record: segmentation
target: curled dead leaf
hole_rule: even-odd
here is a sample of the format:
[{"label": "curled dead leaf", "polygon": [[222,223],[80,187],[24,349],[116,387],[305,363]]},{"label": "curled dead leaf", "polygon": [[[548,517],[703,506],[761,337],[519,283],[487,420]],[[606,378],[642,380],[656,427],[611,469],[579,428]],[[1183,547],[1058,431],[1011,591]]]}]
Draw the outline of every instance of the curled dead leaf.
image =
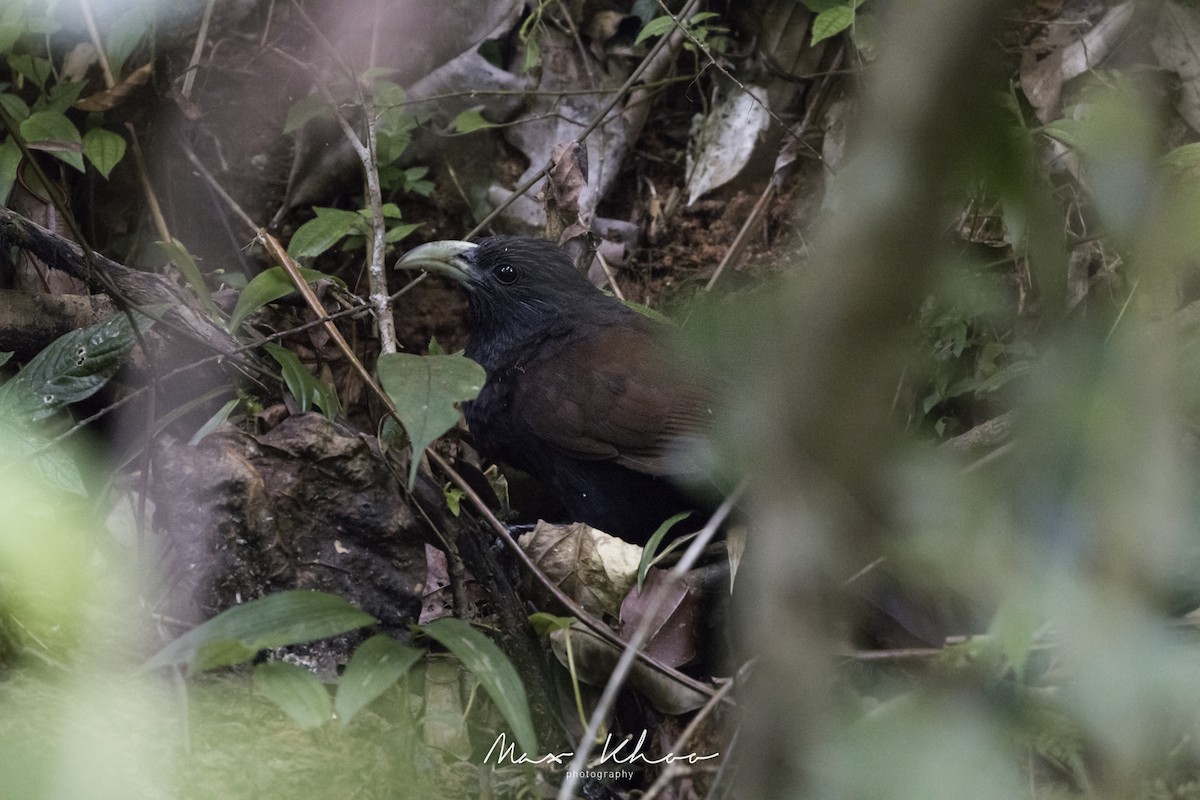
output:
[{"label": "curled dead leaf", "polygon": [[110,89],[93,94],[79,100],[74,104],[76,108],[87,111],[107,111],[117,106],[138,88],[148,81],[153,71],[152,63],[147,63],[128,75],[119,83]]}]

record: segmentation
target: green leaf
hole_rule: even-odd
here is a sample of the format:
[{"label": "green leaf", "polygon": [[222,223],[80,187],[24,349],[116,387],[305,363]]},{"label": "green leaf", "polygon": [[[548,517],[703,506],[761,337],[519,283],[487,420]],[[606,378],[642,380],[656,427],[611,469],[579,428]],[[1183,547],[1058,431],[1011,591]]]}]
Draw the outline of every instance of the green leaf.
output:
[{"label": "green leaf", "polygon": [[485,119],[481,114],[481,106],[467,109],[457,115],[454,122],[454,128],[456,132],[464,134],[473,132],[478,130],[496,127],[496,125]]},{"label": "green leaf", "polygon": [[86,83],[79,81],[58,83],[50,88],[45,98],[39,100],[34,106],[39,110],[44,110],[64,114],[76,102]]},{"label": "green leaf", "polygon": [[197,263],[184,244],[173,237],[170,242],[159,241],[155,243],[178,268],[206,309],[211,313],[215,311],[210,292]]},{"label": "green leaf", "polygon": [[646,23],[636,37],[634,44],[639,44],[646,39],[662,35],[671,29],[675,25],[672,16],[664,15],[655,18]]},{"label": "green leaf", "polygon": [[418,228],[420,227],[422,223],[410,223],[408,224],[400,224],[390,227],[385,234],[385,242],[390,243],[394,243],[405,238]]},{"label": "green leaf", "polygon": [[82,156],[82,139],[74,124],[61,113],[52,111],[40,111],[32,114],[20,124],[19,129],[22,137],[30,148],[48,152],[82,172],[84,168]]},{"label": "green leaf", "polygon": [[531,613],[528,618],[536,634],[540,637],[544,637],[557,630],[569,630],[576,620],[574,617],[564,617],[544,612]]},{"label": "green leaf", "polygon": [[818,14],[812,24],[812,35],[811,44],[815,44],[838,34],[850,27],[854,21],[855,12],[853,8],[846,6],[835,6]]},{"label": "green leaf", "polygon": [[0,146],[0,205],[7,205],[9,195],[16,182],[22,155],[18,146],[12,139],[8,137]]},{"label": "green leaf", "polygon": [[189,440],[188,445],[195,446],[209,434],[226,421],[231,413],[242,400],[235,397],[226,403],[199,428],[196,432]]},{"label": "green leaf", "polygon": [[299,100],[292,104],[288,111],[283,131],[286,134],[294,132],[311,120],[318,117],[332,117],[329,106],[320,95],[310,95]]},{"label": "green leaf", "polygon": [[357,714],[408,672],[413,665],[422,658],[425,651],[403,645],[382,633],[363,642],[354,653],[339,680],[335,703],[335,708],[341,724],[347,726]]},{"label": "green leaf", "polygon": [[310,730],[320,727],[330,720],[332,710],[330,696],[324,685],[311,673],[298,665],[277,661],[257,665],[254,674],[254,685],[257,690],[278,706],[303,729]]},{"label": "green leaf", "polygon": [[0,353],[0,366],[2,366],[8,362],[14,356],[14,351],[4,351]]},{"label": "green leaf", "polygon": [[454,403],[474,399],[482,388],[486,375],[481,366],[462,355],[424,356],[397,353],[380,355],[377,362],[377,370],[381,385],[396,406],[397,414],[413,446],[409,479],[410,490],[414,485],[421,454],[427,446],[455,425],[459,417]]},{"label": "green leaf", "polygon": [[105,26],[106,33],[105,46],[109,62],[115,72],[121,73],[128,57],[151,29],[151,18],[147,12],[149,7],[146,3],[132,3],[127,11]]},{"label": "green leaf", "polygon": [[642,557],[638,567],[636,584],[639,591],[641,590],[647,571],[658,555],[657,550],[660,543],[667,533],[679,522],[691,515],[692,511],[684,511],[676,514],[665,521],[659,526],[649,539],[643,549]]},{"label": "green leaf", "polygon": [[251,660],[259,651],[330,637],[374,623],[375,619],[337,595],[313,591],[284,591],[253,600],[231,608],[171,641],[143,665],[143,671],[174,665],[187,666],[192,673]]},{"label": "green leaf", "polygon": [[[295,292],[295,286],[288,274],[282,267],[272,267],[255,276],[245,287],[240,294],[231,317],[229,329],[233,333],[246,317],[269,303]],[[311,283],[321,280],[336,280],[341,283],[337,278],[316,270],[301,268],[300,273],[306,282]]]},{"label": "green leaf", "polygon": [[0,105],[15,122],[19,123],[27,119],[30,114],[30,110],[23,100],[17,96],[9,93],[0,93]]},{"label": "green leaf", "polygon": [[112,170],[122,159],[126,151],[126,143],[123,137],[116,133],[100,128],[92,128],[83,137],[82,141],[84,154],[102,176],[107,179]]},{"label": "green leaf", "polygon": [[350,233],[363,230],[363,222],[357,212],[318,207],[316,218],[305,223],[296,230],[288,246],[288,254],[295,259],[319,256]]},{"label": "green leaf", "polygon": [[77,461],[61,445],[51,445],[41,432],[17,421],[4,414],[0,414],[0,428],[7,451],[0,456],[0,463],[10,468],[17,463],[27,464],[31,462],[48,484],[84,498],[88,495]]},{"label": "green leaf", "polygon": [[[5,53],[9,52],[20,37],[24,32],[24,26],[19,23],[10,23],[6,21],[0,23],[0,53]],[[16,6],[9,6],[10,10],[16,8]]]},{"label": "green leaf", "polygon": [[267,342],[265,347],[274,360],[280,365],[282,376],[290,392],[300,406],[302,412],[309,412],[314,405],[320,408],[326,417],[332,420],[340,411],[340,404],[335,390],[325,381],[316,377],[306,369],[295,354],[283,347],[272,342]]},{"label": "green leaf", "polygon": [[40,90],[44,90],[45,81],[51,73],[51,62],[47,59],[26,54],[10,54],[8,56],[8,62],[12,71],[24,76],[35,84]]},{"label": "green leaf", "polygon": [[538,752],[536,735],[532,721],[525,689],[515,669],[496,644],[485,635],[459,619],[447,617],[433,621],[421,627],[423,631],[448,649],[479,681],[510,726],[522,750],[527,753]]},{"label": "green leaf", "polygon": [[[101,388],[122,366],[136,340],[126,314],[118,314],[108,320],[86,329],[76,330],[62,336],[43,349],[11,380],[0,387],[0,408],[23,420],[36,421],[50,416],[67,405],[88,398]],[[149,318],[139,316],[139,325],[143,331],[152,323]]]}]

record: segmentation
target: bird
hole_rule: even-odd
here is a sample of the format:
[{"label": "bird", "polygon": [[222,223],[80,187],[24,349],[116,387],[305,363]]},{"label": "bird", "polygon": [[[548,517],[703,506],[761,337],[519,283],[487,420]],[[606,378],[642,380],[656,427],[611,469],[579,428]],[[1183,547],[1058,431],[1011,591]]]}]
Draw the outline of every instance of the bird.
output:
[{"label": "bird", "polygon": [[520,469],[546,485],[557,497],[571,519],[636,544],[644,544],[666,519],[680,512],[692,510],[691,523],[714,505],[681,488],[679,481],[695,477],[699,470],[689,448],[709,429],[714,413],[714,391],[706,382],[679,369],[663,340],[669,325],[650,319],[592,285],[557,245],[531,236],[489,236],[474,242],[448,240],[419,245],[400,258],[397,268],[422,269],[448,276],[465,287],[468,300],[468,339],[464,354],[481,365],[487,375],[479,395],[463,407],[472,440],[483,457]]}]

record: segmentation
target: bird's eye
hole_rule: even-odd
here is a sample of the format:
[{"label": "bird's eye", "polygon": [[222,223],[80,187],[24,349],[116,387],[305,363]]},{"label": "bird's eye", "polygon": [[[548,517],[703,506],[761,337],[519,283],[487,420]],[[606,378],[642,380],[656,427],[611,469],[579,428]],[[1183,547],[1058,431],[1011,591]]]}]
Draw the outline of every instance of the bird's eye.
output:
[{"label": "bird's eye", "polygon": [[505,263],[498,266],[495,270],[496,277],[499,282],[506,285],[510,285],[515,282],[518,276],[517,269],[510,264]]}]

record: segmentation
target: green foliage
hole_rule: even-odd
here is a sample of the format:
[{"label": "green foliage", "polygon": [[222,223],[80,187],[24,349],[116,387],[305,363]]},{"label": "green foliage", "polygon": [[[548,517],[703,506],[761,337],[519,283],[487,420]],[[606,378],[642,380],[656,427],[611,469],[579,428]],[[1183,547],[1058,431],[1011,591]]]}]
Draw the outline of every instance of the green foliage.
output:
[{"label": "green foliage", "polygon": [[328,692],[318,679],[309,671],[297,665],[276,661],[258,665],[254,672],[254,685],[257,690],[277,705],[304,730],[314,729],[328,722],[332,713],[332,703]]},{"label": "green foliage", "polygon": [[[137,339],[126,314],[118,314],[107,321],[63,335],[46,347],[25,365],[15,377],[0,387],[0,412],[10,419],[26,422],[41,421],[62,410],[68,405],[92,397],[123,365]],[[149,318],[138,315],[138,323],[141,330],[147,330],[152,322]]]},{"label": "green foliage", "polygon": [[995,309],[1003,296],[997,278],[986,272],[981,272],[965,280],[947,283],[943,293],[931,299],[922,310],[918,328],[922,338],[917,348],[925,355],[920,371],[918,418],[926,418],[939,436],[960,433],[946,404],[960,400],[985,403],[994,398],[998,391],[1025,373],[1035,353],[1030,341],[1014,339],[995,318]]},{"label": "green foliage", "polygon": [[[353,86],[333,87],[332,91],[346,109],[359,104],[361,88],[369,86],[375,112],[376,168],[383,194],[406,193],[428,196],[434,187],[426,178],[428,167],[401,167],[399,163],[421,118],[409,110],[404,89],[394,82],[380,79],[391,70],[371,69],[359,76],[359,83]],[[317,218],[303,225],[295,234],[288,252],[294,257],[316,257],[345,237],[352,246],[361,246],[364,234],[370,233],[370,211],[362,211],[367,223],[334,213],[336,209],[316,208]],[[289,108],[284,127],[284,133],[294,133],[314,119],[334,119],[334,113],[323,96],[311,95],[300,99]],[[398,241],[415,229],[416,225],[401,225],[399,208],[389,202],[384,212],[389,244]],[[303,236],[299,245],[295,243],[295,236]]]},{"label": "green foliage", "polygon": [[397,408],[396,413],[413,446],[409,478],[409,488],[415,484],[421,453],[434,441],[457,423],[459,414],[454,404],[476,398],[483,385],[486,375],[479,365],[462,355],[420,356],[409,354],[384,354],[379,357],[377,367],[380,384]]},{"label": "green foliage", "polygon": [[805,6],[816,15],[813,20],[811,41],[813,45],[838,34],[854,25],[858,7],[862,5],[865,0],[802,0]]},{"label": "green foliage", "polygon": [[638,567],[636,585],[638,590],[641,590],[648,570],[652,565],[685,541],[686,537],[677,540],[659,554],[658,549],[659,545],[668,532],[677,524],[691,515],[692,511],[685,511],[676,514],[663,522],[650,537],[643,549],[643,553]]},{"label": "green foliage", "polygon": [[280,345],[269,342],[263,345],[273,359],[280,365],[283,378],[289,391],[298,404],[301,413],[311,411],[314,406],[320,408],[326,417],[331,420],[341,412],[340,403],[335,389],[328,382],[316,377],[306,369],[296,355]]},{"label": "green foliage", "polygon": [[422,626],[421,630],[447,648],[479,681],[512,729],[520,747],[525,753],[533,754],[538,752],[536,733],[532,722],[525,688],[515,670],[503,653],[488,637],[461,620],[453,618],[442,618]]},{"label": "green foliage", "polygon": [[478,130],[495,127],[495,125],[484,118],[480,110],[482,106],[467,109],[460,113],[456,118],[453,125],[455,132],[463,134],[470,133]]},{"label": "green foliage", "polygon": [[[363,247],[371,234],[371,212],[366,209],[355,212],[329,208],[315,207],[316,217],[300,226],[293,235],[288,248],[289,255],[296,259],[317,257],[339,243],[346,247]],[[393,203],[386,203],[381,209],[387,231],[385,235],[385,242],[390,245],[402,240],[419,227],[420,223],[401,223],[401,210]],[[424,192],[426,188],[420,178],[425,173],[406,170],[400,173],[399,182]]]},{"label": "green foliage", "polygon": [[[281,267],[272,267],[256,275],[241,292],[230,319],[229,330],[235,332],[246,317],[270,303],[295,292],[295,286],[287,272]],[[344,285],[339,279],[316,270],[302,268],[299,273],[309,284],[324,280],[334,281]]]},{"label": "green foliage", "polygon": [[198,265],[193,257],[184,244],[177,239],[172,238],[169,242],[156,242],[157,247],[164,252],[184,277],[204,306],[211,314],[215,309],[209,290]]},{"label": "green foliage", "polygon": [[385,635],[379,634],[363,642],[355,651],[339,680],[335,703],[335,709],[340,722],[344,726],[349,725],[355,716],[405,675],[424,656],[425,651],[402,645]]},{"label": "green foliage", "polygon": [[239,664],[252,659],[259,651],[330,637],[374,623],[374,618],[335,595],[313,591],[285,591],[256,599],[229,609],[171,641],[145,663],[142,670],[153,670],[168,666],[183,666],[193,673],[224,666]]},{"label": "green foliage", "polygon": [[[683,23],[684,28],[703,48],[722,52],[726,45],[726,35],[730,32],[727,27],[710,23],[720,17],[714,12],[702,12],[695,14]],[[663,15],[646,22],[635,39],[635,44],[639,44],[647,39],[659,37],[670,32],[675,26],[675,20],[671,16]],[[684,43],[684,48],[695,53],[695,45],[689,40]]]},{"label": "green foliage", "polygon": [[[62,13],[62,6],[16,0],[6,4],[0,12],[0,56],[4,57],[13,78],[12,83],[0,84],[0,108],[16,126],[16,131],[30,149],[45,152],[83,173],[85,169],[85,156],[99,174],[106,180],[125,154],[126,143],[123,137],[100,126],[100,114],[93,117],[84,130],[69,114],[85,88],[85,83],[58,78],[61,73],[47,56],[46,45],[49,35],[60,33],[62,28],[56,16]],[[20,156],[10,131],[0,142],[0,202],[6,202],[16,177]],[[135,44],[148,30],[143,14],[140,25],[126,22],[124,32]]]}]

